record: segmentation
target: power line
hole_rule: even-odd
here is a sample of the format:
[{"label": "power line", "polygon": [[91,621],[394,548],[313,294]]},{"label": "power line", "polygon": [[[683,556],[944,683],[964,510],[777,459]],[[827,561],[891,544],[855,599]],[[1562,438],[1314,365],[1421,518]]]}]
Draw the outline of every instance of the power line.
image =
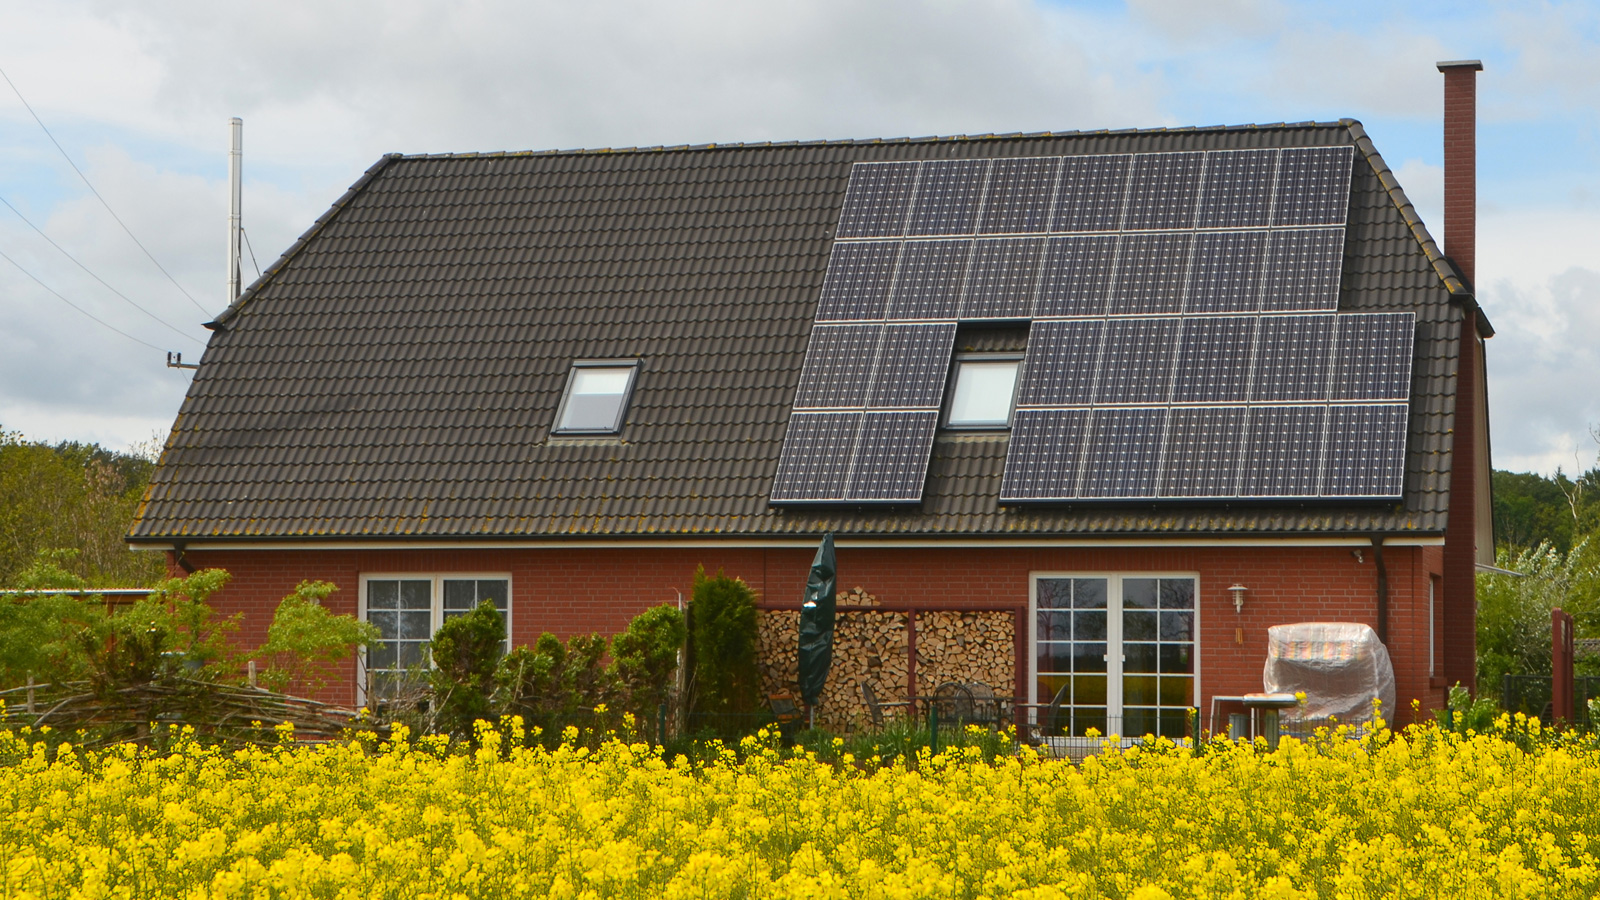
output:
[{"label": "power line", "polygon": [[203,342],[184,332],[176,326],[157,316],[113,287],[102,278],[49,237],[45,232],[32,222],[4,197],[0,195],[0,204],[3,204],[51,245],[108,290],[152,319],[188,340],[203,346]]},{"label": "power line", "polygon": [[48,292],[82,314],[108,329],[122,336],[151,349],[159,352],[163,349],[133,336],[113,326],[84,309],[78,306],[50,287],[2,251],[0,251],[0,256]]},{"label": "power line", "polygon": [[84,183],[128,236],[173,285],[204,314],[211,315],[155,258],[126,225],[89,181],[85,175],[55,138],[4,71],[0,68],[0,77],[5,80],[36,122]]}]

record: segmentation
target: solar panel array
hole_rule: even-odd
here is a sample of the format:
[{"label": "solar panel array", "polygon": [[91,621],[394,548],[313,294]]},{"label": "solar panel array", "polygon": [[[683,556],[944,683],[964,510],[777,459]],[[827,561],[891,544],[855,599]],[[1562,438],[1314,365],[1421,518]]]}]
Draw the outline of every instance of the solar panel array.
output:
[{"label": "solar panel array", "polygon": [[1415,323],[1413,313],[1382,313],[1044,320],[1033,323],[1001,491],[1002,502],[1115,499],[1344,498],[1389,498],[1401,494]]},{"label": "solar panel array", "polygon": [[1001,495],[1002,502],[1085,499],[1399,496],[1414,325],[1410,315],[1336,315],[1353,153],[1350,146],[1000,159],[854,163],[771,497],[773,504],[920,501],[959,321],[1033,321]]}]

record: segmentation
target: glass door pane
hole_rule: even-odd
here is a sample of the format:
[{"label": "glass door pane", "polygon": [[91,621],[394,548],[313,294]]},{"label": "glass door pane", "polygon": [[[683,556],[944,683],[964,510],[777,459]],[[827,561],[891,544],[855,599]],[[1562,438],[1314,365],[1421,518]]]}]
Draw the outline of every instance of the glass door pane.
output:
[{"label": "glass door pane", "polygon": [[1051,705],[1039,711],[1039,725],[1046,736],[1082,736],[1091,728],[1106,732],[1108,704],[1108,579],[1102,578],[1039,579],[1036,596],[1036,702]]},{"label": "glass door pane", "polygon": [[1177,738],[1186,734],[1188,709],[1194,704],[1194,580],[1189,578],[1128,578],[1121,579],[1122,669],[1122,735],[1135,738],[1148,734]]}]

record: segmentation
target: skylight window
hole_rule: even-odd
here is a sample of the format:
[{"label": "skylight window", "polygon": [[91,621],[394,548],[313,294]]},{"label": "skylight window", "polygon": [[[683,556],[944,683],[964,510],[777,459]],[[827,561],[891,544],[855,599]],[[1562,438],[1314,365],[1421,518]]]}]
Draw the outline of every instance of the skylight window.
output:
[{"label": "skylight window", "polygon": [[602,434],[619,432],[623,424],[627,403],[638,368],[638,361],[611,361],[593,362],[582,361],[574,363],[557,417],[556,434]]},{"label": "skylight window", "polygon": [[958,358],[946,423],[946,427],[968,429],[1004,429],[1010,424],[1016,381],[1020,360],[1014,357],[973,356]]}]

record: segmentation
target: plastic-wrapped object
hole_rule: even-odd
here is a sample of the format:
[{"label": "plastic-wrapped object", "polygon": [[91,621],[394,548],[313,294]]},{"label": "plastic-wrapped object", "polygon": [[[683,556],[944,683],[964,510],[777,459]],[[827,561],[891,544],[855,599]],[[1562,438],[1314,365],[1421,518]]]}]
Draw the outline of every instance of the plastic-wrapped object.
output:
[{"label": "plastic-wrapped object", "polygon": [[1263,678],[1266,692],[1305,693],[1307,703],[1299,710],[1286,713],[1300,728],[1330,724],[1332,718],[1339,723],[1357,725],[1371,724],[1374,698],[1380,699],[1383,716],[1392,722],[1395,715],[1395,677],[1387,649],[1368,625],[1356,623],[1320,623],[1314,622],[1272,626],[1268,630],[1268,651]]}]

